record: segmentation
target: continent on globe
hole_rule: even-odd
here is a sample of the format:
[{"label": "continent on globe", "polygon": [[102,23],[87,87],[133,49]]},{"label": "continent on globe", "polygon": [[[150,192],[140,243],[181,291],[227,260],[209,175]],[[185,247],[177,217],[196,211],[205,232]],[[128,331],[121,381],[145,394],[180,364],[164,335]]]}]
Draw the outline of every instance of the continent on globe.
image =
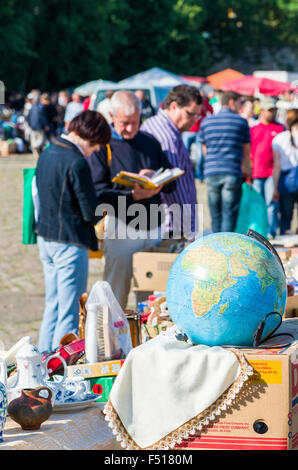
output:
[{"label": "continent on globe", "polygon": [[220,242],[226,249],[226,254],[221,251],[216,252],[216,247],[212,248],[212,240],[205,246],[196,248],[186,255],[181,264],[183,269],[188,270],[195,270],[195,285],[192,298],[194,315],[203,315],[207,313],[213,305],[219,302],[222,290],[232,286],[237,283],[239,278],[249,275],[250,271],[254,271],[260,280],[263,293],[268,286],[275,282],[278,291],[278,295],[282,300],[282,293],[279,287],[279,283],[275,281],[275,276],[278,280],[278,272],[276,272],[276,264],[269,260],[264,252],[263,247],[251,247],[247,240],[237,240],[237,245],[233,246],[229,237],[223,237]]}]

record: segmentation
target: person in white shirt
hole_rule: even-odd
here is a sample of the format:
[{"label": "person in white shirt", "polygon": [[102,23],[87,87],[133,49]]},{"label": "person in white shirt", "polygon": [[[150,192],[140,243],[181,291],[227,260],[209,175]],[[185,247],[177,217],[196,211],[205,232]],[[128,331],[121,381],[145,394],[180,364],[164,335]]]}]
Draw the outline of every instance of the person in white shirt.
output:
[{"label": "person in white shirt", "polygon": [[273,175],[275,188],[273,200],[278,202],[279,200],[281,217],[280,226],[280,234],[282,235],[289,231],[291,227],[292,220],[295,203],[298,203],[298,109],[292,109],[287,112],[286,124],[289,129],[276,135],[272,142],[272,146],[274,154],[274,171]]},{"label": "person in white shirt", "polygon": [[107,90],[106,94],[106,98],[99,103],[97,107],[97,111],[101,113],[109,124],[113,123],[112,122],[112,110],[111,99],[114,93],[114,91],[112,90]]},{"label": "person in white shirt", "polygon": [[83,111],[83,105],[81,101],[81,97],[77,93],[73,93],[72,96],[72,101],[68,103],[66,107],[64,119],[65,127],[66,131],[68,128],[69,124],[72,120],[74,118]]}]

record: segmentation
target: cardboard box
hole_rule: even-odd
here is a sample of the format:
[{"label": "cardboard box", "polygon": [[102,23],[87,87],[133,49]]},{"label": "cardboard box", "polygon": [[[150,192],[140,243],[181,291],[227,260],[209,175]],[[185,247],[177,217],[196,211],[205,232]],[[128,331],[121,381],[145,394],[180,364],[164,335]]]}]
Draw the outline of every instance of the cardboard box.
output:
[{"label": "cardboard box", "polygon": [[295,341],[287,336],[283,336],[274,340],[281,342],[291,341],[292,345],[277,349],[250,349],[242,350],[247,360],[254,369],[254,375],[249,379],[231,407],[222,415],[214,421],[199,434],[182,442],[177,448],[181,449],[248,450],[298,450],[298,319],[289,319],[284,321],[279,331],[288,332],[294,335]]},{"label": "cardboard box", "polygon": [[73,365],[67,367],[68,377],[75,377],[90,378],[110,376],[116,376],[119,372],[124,362],[124,359],[120,360],[108,361],[96,363],[80,364]]},{"label": "cardboard box", "polygon": [[284,315],[284,318],[289,318],[298,317],[298,295],[293,295],[295,296],[289,296],[287,299],[286,307]]},{"label": "cardboard box", "polygon": [[3,140],[2,142],[0,139],[0,155],[3,156],[8,156],[9,154],[16,153],[17,149],[15,142],[11,141],[8,140],[8,141]]},{"label": "cardboard box", "polygon": [[135,253],[133,256],[133,269],[134,291],[139,292],[143,291],[144,292],[165,291],[168,278],[169,270],[179,254],[179,252],[170,252],[179,246],[180,251],[183,246],[183,242],[179,240],[167,239],[169,240],[163,240],[158,247],[153,247],[145,251]]},{"label": "cardboard box", "polygon": [[275,247],[278,254],[281,260],[282,261],[284,262],[289,260],[291,258],[292,254],[292,250],[289,248],[279,247]]},{"label": "cardboard box", "polygon": [[165,291],[169,273],[171,267],[178,255],[178,253],[168,253],[151,251],[149,252],[138,252],[133,255],[133,267],[134,291],[147,291],[151,292],[156,291]]},{"label": "cardboard box", "polygon": [[113,385],[116,378],[115,376],[110,376],[112,377],[101,377],[88,379],[86,379],[90,381],[91,391],[92,393],[97,394],[101,394],[101,397],[95,402],[107,402],[109,397],[109,395]]}]

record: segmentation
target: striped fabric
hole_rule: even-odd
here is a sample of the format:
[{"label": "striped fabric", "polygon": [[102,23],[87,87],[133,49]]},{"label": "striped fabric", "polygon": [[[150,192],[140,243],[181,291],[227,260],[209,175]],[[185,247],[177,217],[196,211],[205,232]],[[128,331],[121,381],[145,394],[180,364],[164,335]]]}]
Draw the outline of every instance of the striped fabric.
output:
[{"label": "striped fabric", "polygon": [[250,133],[248,124],[246,120],[228,108],[222,108],[220,112],[204,119],[201,125],[200,134],[203,143],[206,144],[207,150],[204,163],[204,177],[215,174],[231,174],[242,177],[241,165],[243,156],[243,143],[250,143]]},{"label": "striped fabric", "polygon": [[176,189],[169,194],[161,194],[163,202],[167,205],[178,204],[182,207],[185,203],[191,205],[191,223],[192,231],[195,231],[195,215],[197,200],[196,189],[193,168],[189,153],[184,144],[181,136],[181,132],[163,110],[159,109],[157,115],[147,119],[141,126],[141,130],[154,136],[160,142],[162,149],[166,155],[170,163],[174,167],[178,167],[186,172],[176,180]]}]

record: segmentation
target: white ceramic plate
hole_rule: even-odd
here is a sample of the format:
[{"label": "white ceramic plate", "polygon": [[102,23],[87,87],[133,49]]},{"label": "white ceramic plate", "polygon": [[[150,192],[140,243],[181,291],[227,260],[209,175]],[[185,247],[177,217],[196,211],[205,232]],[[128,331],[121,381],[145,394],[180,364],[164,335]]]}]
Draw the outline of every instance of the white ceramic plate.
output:
[{"label": "white ceramic plate", "polygon": [[97,394],[89,394],[85,400],[72,402],[64,403],[55,403],[55,404],[53,408],[53,412],[66,412],[80,410],[87,408],[93,404],[97,399],[99,399],[101,395]]}]

